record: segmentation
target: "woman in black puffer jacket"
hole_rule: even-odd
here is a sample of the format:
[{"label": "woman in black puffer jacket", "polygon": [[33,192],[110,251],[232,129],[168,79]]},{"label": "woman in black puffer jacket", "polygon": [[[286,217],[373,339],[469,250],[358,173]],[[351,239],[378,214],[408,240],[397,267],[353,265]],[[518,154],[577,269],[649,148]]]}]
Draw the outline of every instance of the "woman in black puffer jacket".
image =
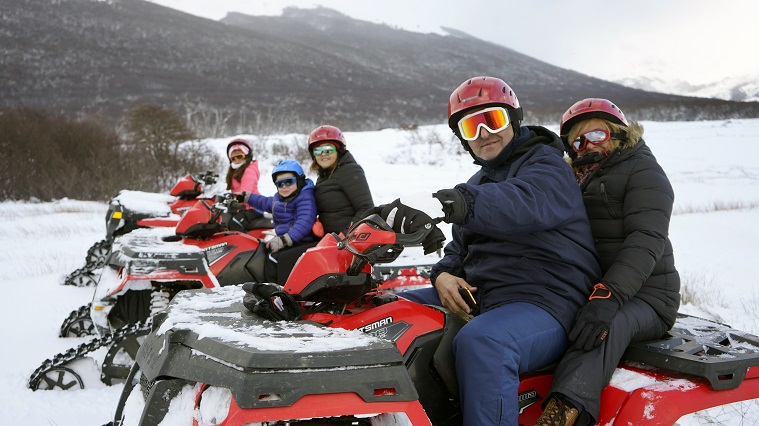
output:
[{"label": "woman in black puffer jacket", "polygon": [[323,125],[313,130],[309,136],[308,148],[313,160],[311,171],[317,173],[315,194],[319,219],[324,229],[325,235],[332,232],[339,233],[345,231],[353,221],[359,219],[356,215],[374,207],[373,200],[363,168],[357,163],[351,153],[347,150],[344,137],[339,128],[333,126]]},{"label": "woman in black puffer jacket", "polygon": [[603,274],[585,306],[578,312],[575,324],[569,335],[572,345],[557,367],[550,397],[544,405],[544,412],[536,424],[586,425],[595,424],[599,414],[601,392],[609,381],[629,343],[659,338],[674,325],[680,302],[680,279],[674,263],[673,249],[668,234],[675,193],[666,175],[642,137],[644,129],[637,122],[629,123],[620,109],[606,99],[585,99],[573,105],[563,116],[560,131],[582,192]]}]

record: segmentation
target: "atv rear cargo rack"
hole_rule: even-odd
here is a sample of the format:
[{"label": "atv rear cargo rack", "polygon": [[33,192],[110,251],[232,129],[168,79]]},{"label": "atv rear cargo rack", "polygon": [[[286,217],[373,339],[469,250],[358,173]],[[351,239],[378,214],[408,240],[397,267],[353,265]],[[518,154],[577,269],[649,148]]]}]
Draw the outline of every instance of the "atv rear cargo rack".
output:
[{"label": "atv rear cargo rack", "polygon": [[[750,368],[759,366],[759,337],[745,332],[733,329],[727,325],[692,316],[679,314],[675,325],[663,338],[629,345],[623,360],[642,363],[647,365],[705,378],[709,381],[713,390],[723,390],[737,388],[746,377]],[[759,377],[759,368],[757,368],[749,377]]]}]

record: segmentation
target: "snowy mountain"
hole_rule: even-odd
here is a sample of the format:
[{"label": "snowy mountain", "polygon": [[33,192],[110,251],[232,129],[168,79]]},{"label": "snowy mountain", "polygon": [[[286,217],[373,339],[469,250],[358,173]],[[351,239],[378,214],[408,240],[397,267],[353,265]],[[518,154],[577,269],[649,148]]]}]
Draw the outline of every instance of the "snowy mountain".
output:
[{"label": "snowy mountain", "polygon": [[677,95],[745,102],[759,102],[759,76],[740,76],[705,84],[693,84],[679,80],[665,80],[653,77],[631,77],[613,80],[616,82],[627,87],[635,88],[647,91]]},{"label": "snowy mountain", "polygon": [[[0,288],[4,291],[0,303],[0,317],[5,318],[3,334],[6,350],[0,351],[0,406],[0,424],[44,426],[102,425],[111,420],[123,385],[101,386],[75,391],[31,391],[26,387],[29,376],[45,359],[88,340],[84,338],[58,338],[59,326],[68,313],[92,300],[92,287],[59,286],[59,278],[82,266],[87,247],[104,237],[105,204],[64,199],[49,203],[17,202],[0,202]],[[755,257],[759,232],[756,222],[759,209],[759,144],[755,143],[759,127],[759,119],[692,122],[645,122],[646,140],[672,182],[676,196],[670,234],[683,284],[681,312],[719,321],[754,334],[759,334],[759,297],[755,288],[759,278]],[[384,203],[412,192],[433,192],[465,180],[475,171],[468,154],[448,148],[458,145],[444,126],[429,126],[413,130],[388,129],[370,132],[347,132],[346,137],[350,150],[364,168],[376,203]],[[759,404],[754,400],[700,412],[679,420],[679,426],[754,424],[746,421],[759,418]],[[260,159],[262,176],[269,176],[276,158],[271,154]],[[306,134],[269,136],[272,141],[303,141]],[[270,179],[261,179],[260,191],[271,195],[275,189]],[[223,152],[228,139],[206,141]],[[733,149],[716,149],[729,140]]]},{"label": "snowy mountain", "polygon": [[93,114],[119,121],[127,108],[140,103],[160,104],[183,113],[225,119],[235,131],[256,133],[266,124],[286,123],[291,131],[305,131],[327,121],[351,131],[440,123],[444,120],[445,105],[452,90],[465,79],[480,75],[497,75],[512,84],[530,121],[554,122],[569,104],[589,96],[605,97],[625,106],[626,113],[653,120],[686,120],[759,117],[759,103],[735,103],[721,100],[688,98],[633,89],[543,62],[515,50],[454,31],[443,34],[422,34],[351,18],[331,9],[288,9],[280,16],[250,16],[232,12],[220,21],[205,19],[141,0],[117,1],[66,0],[2,0],[0,10],[0,107],[38,107],[73,116]]}]

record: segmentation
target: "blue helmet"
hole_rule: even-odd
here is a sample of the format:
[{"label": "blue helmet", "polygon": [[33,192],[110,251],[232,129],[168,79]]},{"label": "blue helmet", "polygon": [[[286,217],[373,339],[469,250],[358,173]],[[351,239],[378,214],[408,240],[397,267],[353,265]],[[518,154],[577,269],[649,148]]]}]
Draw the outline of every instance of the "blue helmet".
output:
[{"label": "blue helmet", "polygon": [[291,160],[282,160],[275,165],[272,171],[272,180],[276,182],[276,176],[281,173],[288,172],[295,174],[296,177],[304,176],[304,172],[301,166],[297,161]]}]

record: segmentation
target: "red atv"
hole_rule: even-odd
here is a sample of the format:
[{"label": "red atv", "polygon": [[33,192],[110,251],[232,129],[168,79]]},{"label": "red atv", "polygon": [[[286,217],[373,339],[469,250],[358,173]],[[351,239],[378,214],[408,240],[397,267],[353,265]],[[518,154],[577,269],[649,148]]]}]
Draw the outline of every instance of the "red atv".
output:
[{"label": "red atv", "polygon": [[[441,307],[420,305],[378,290],[371,276],[373,264],[393,261],[405,245],[420,243],[428,230],[410,235],[395,234],[376,214],[354,225],[345,238],[331,233],[299,260],[284,288],[255,284],[180,292],[153,323],[153,330],[144,341],[126,383],[115,414],[114,424],[257,425],[461,425],[457,384],[451,347],[453,338],[468,319]],[[609,385],[603,394],[599,424],[644,425],[670,425],[683,415],[714,406],[759,397],[759,338],[707,320],[682,315],[673,330],[662,339],[631,346],[617,372],[630,378],[625,385]],[[519,392],[519,424],[532,425],[541,413],[541,402],[549,392],[552,378],[551,368],[523,375]],[[251,310],[243,307],[243,297],[249,307],[251,298],[257,301]],[[270,321],[278,315],[288,321]]]},{"label": "red atv", "polygon": [[94,286],[98,270],[104,266],[114,239],[137,228],[161,226],[172,227],[176,226],[179,218],[185,211],[194,205],[203,194],[204,190],[217,182],[218,174],[209,171],[199,174],[195,177],[189,174],[179,179],[171,190],[169,194],[124,190],[120,191],[118,195],[110,200],[105,219],[106,227],[106,237],[89,248],[85,260],[85,266],[74,271],[61,280],[62,285],[88,286]]},{"label": "red atv", "polygon": [[[185,289],[214,288],[253,281],[265,282],[265,261],[267,253],[260,239],[243,232],[227,230],[230,219],[244,207],[235,201],[234,194],[215,197],[215,202],[201,200],[185,213],[175,229],[163,227],[136,229],[116,239],[107,264],[99,277],[92,302],[73,311],[61,326],[60,337],[81,337],[98,333],[100,337],[45,361],[30,377],[29,386],[32,390],[59,388],[83,388],[92,376],[109,385],[126,377],[142,340],[149,330],[149,325],[154,315],[163,310],[177,293]],[[410,268],[402,269],[406,275],[382,277],[382,286],[388,287],[410,283],[419,284],[424,278],[415,279],[408,275]],[[93,370],[92,354],[104,346],[107,350],[100,363],[99,372]],[[379,278],[371,277],[372,282],[379,283]]]}]

